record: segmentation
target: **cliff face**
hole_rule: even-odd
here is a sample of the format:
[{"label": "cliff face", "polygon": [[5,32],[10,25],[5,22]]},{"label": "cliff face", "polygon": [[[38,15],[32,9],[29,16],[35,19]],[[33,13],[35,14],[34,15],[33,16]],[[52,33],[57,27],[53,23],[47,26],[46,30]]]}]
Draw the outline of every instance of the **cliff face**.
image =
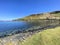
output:
[{"label": "cliff face", "polygon": [[15,21],[26,20],[30,20],[41,19],[48,19],[46,18],[51,19],[60,19],[60,11],[55,11],[53,12],[44,13],[38,14],[33,14],[29,16],[27,16],[25,17],[20,19],[20,18],[15,20]]}]

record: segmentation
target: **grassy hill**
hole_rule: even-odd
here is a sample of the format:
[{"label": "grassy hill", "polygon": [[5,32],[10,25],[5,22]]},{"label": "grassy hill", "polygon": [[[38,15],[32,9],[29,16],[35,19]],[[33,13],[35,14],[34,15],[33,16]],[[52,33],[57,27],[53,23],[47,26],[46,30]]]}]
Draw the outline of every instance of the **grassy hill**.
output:
[{"label": "grassy hill", "polygon": [[39,19],[60,19],[60,11],[54,11],[52,12],[44,13],[36,14],[32,14],[23,18],[20,18],[13,21],[15,21],[26,20],[26,21]]},{"label": "grassy hill", "polygon": [[60,27],[57,27],[53,29],[48,29],[43,31],[36,34],[31,37],[28,38],[21,43],[19,44],[24,45],[60,45]]}]

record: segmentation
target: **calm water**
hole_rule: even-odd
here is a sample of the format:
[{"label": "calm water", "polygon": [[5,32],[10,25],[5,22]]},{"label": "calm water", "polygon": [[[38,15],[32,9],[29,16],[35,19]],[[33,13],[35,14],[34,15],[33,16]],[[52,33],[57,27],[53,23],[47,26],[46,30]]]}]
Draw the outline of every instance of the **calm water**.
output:
[{"label": "calm water", "polygon": [[30,24],[28,22],[24,22],[20,21],[22,22],[0,22],[0,32],[3,32],[13,30],[13,31],[16,30],[22,30],[26,29],[30,27]]},{"label": "calm water", "polygon": [[45,20],[43,24],[42,22],[44,21],[36,21],[32,22],[20,21],[14,21],[12,22],[0,22],[0,35],[13,33],[17,31],[22,30],[22,31],[25,30],[30,29],[35,27],[35,28],[39,26],[39,28],[45,25]]},{"label": "calm water", "polygon": [[5,34],[7,32],[8,33],[12,33],[10,32],[21,30],[25,30],[35,25],[36,24],[34,24],[30,22],[31,23],[22,21],[18,22],[17,21],[15,22],[0,22],[0,34]]}]

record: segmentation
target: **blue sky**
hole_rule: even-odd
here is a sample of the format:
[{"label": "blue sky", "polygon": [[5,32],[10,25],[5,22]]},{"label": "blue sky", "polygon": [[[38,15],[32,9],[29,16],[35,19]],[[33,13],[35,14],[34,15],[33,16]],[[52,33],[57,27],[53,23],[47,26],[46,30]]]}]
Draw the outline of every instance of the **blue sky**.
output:
[{"label": "blue sky", "polygon": [[53,11],[60,10],[60,0],[0,0],[0,20],[11,20],[17,18],[21,18],[27,16],[31,14],[40,13],[50,12]]}]

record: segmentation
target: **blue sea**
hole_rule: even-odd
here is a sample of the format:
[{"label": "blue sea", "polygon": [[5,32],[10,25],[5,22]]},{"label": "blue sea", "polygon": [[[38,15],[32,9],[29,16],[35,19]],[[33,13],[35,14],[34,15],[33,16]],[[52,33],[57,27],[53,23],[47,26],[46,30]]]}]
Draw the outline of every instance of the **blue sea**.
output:
[{"label": "blue sea", "polygon": [[30,22],[22,21],[8,21],[10,22],[6,21],[1,21],[0,24],[0,35],[4,34],[8,34],[13,32],[16,31],[21,30],[25,30],[33,26],[34,26],[34,24]]}]

